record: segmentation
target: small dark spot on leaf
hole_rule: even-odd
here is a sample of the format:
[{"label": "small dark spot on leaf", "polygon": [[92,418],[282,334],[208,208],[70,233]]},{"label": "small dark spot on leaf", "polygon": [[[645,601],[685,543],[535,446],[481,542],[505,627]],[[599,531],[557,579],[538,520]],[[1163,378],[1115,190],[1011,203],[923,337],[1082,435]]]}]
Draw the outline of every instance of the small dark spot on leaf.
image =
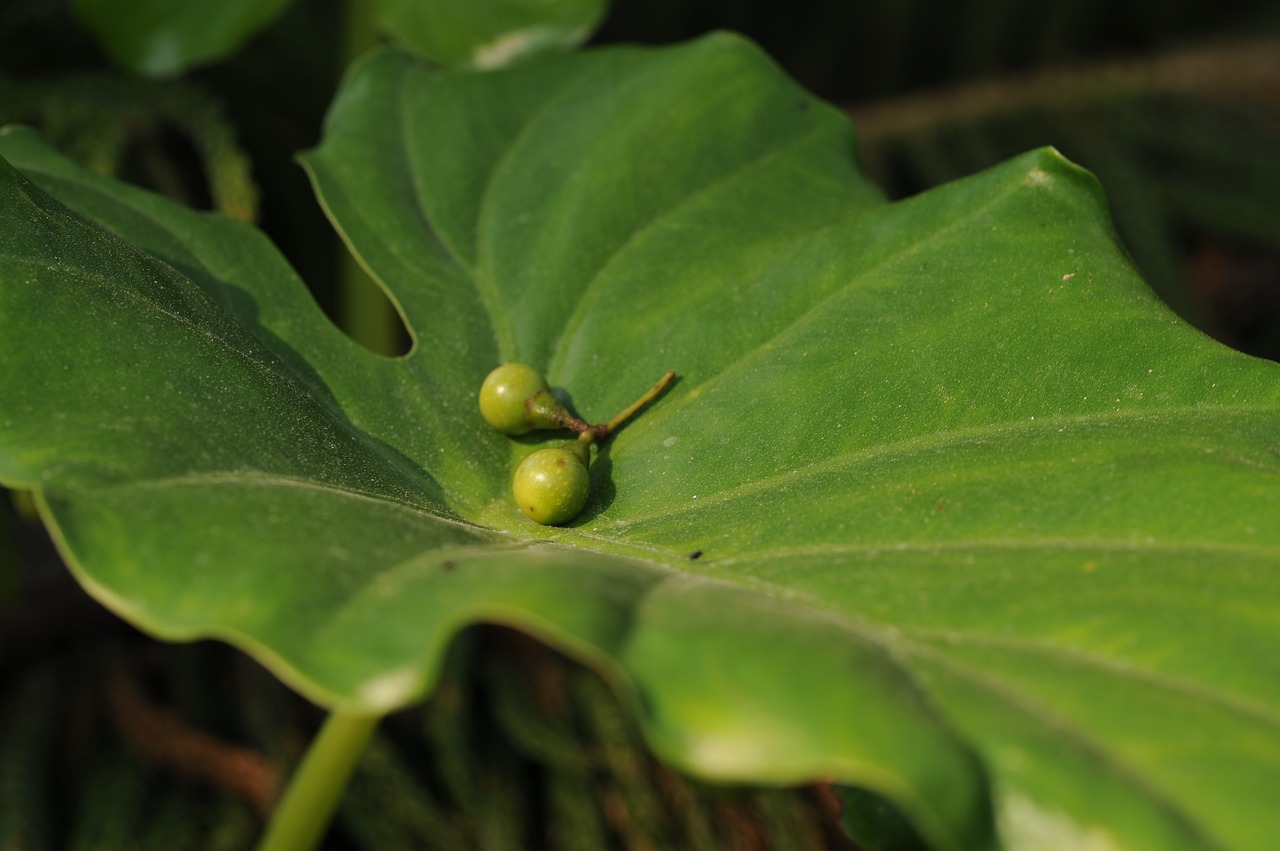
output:
[{"label": "small dark spot on leaf", "polygon": [[801,111],[808,111],[810,108],[810,103],[806,100],[800,100],[798,106]]},{"label": "small dark spot on leaf", "polygon": [[445,572],[449,572],[454,570],[457,566],[456,562],[452,560],[446,560],[441,563],[441,567]]},{"label": "small dark spot on leaf", "polygon": [[703,555],[703,551],[697,550],[688,555],[690,560],[697,560]]}]

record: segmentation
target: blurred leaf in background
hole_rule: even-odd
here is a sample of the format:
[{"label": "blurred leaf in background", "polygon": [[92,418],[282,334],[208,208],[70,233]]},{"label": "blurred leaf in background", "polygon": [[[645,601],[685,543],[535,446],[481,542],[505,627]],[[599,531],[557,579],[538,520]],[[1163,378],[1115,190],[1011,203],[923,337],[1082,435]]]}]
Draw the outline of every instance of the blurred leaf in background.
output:
[{"label": "blurred leaf in background", "polygon": [[494,68],[547,51],[569,49],[585,41],[599,23],[608,7],[608,0],[433,0],[377,0],[381,27],[422,55],[443,65]]},{"label": "blurred leaf in background", "polygon": [[195,67],[227,56],[276,18],[292,0],[218,0],[214,2],[192,2],[188,0],[72,0],[76,15],[99,39],[110,55],[123,66],[136,73],[149,76],[173,76]]}]

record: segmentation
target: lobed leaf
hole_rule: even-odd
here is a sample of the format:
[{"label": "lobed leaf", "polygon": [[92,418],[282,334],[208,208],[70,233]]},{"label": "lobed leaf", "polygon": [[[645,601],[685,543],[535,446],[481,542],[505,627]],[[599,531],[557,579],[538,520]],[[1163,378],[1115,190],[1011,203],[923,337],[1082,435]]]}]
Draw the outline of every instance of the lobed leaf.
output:
[{"label": "lobed leaf", "polygon": [[[0,199],[0,479],[41,491],[45,515],[78,577],[114,609],[161,636],[221,635],[255,652],[297,688],[328,705],[387,712],[428,693],[451,634],[476,620],[517,625],[603,668],[629,695],[656,751],[681,767],[714,779],[787,783],[825,777],[868,787],[899,805],[936,848],[1265,848],[1280,825],[1269,798],[1280,780],[1280,523],[1280,371],[1217,345],[1173,317],[1138,277],[1112,233],[1097,183],[1049,149],[904,202],[887,205],[856,169],[852,130],[737,38],[716,36],[680,48],[600,50],[481,75],[428,69],[399,52],[380,52],[351,73],[307,166],[335,226],[401,309],[416,345],[400,360],[370,355],[329,326],[272,248],[250,228],[188,211],[73,168],[18,130],[0,136],[0,152],[27,175],[4,171]],[[539,366],[589,420],[605,419],[672,367],[680,382],[607,444],[592,468],[593,500],[570,529],[531,526],[509,501],[509,473],[539,443],[489,433],[475,413],[475,391],[493,364],[514,358]]]}]

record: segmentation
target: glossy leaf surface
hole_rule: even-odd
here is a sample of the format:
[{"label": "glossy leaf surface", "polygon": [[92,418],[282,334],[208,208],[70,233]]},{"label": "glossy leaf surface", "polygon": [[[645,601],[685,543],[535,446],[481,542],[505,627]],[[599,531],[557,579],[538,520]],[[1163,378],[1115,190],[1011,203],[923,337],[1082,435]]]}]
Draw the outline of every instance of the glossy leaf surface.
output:
[{"label": "glossy leaf surface", "polygon": [[[161,636],[224,636],[260,655],[296,687],[328,705],[392,710],[427,693],[451,633],[477,619],[518,625],[610,671],[631,698],[657,752],[709,778],[781,782],[838,777],[892,799],[936,848],[1266,849],[1280,826],[1272,801],[1280,770],[1280,369],[1224,349],[1180,322],[1149,293],[1116,243],[1095,181],[1048,149],[900,204],[885,204],[856,170],[852,130],[739,40],[721,36],[676,49],[598,51],[489,74],[430,71],[402,54],[384,52],[354,71],[333,109],[323,146],[306,159],[321,198],[346,240],[401,307],[416,347],[398,361],[367,354],[330,326],[268,244],[248,228],[192,213],[73,169],[18,131],[0,139],[0,151],[42,189],[6,172],[0,234],[0,479],[42,489],[46,516],[83,581],[114,609]],[[673,367],[680,382],[613,439],[592,466],[593,499],[570,529],[547,529],[525,521],[508,497],[511,471],[537,445],[489,432],[476,413],[475,392],[493,364],[514,358],[538,366],[588,420],[606,419]]]},{"label": "glossy leaf surface", "polygon": [[95,35],[112,58],[134,72],[151,76],[174,75],[230,54],[282,12],[292,0],[219,0],[215,2],[191,2],[187,0],[73,0],[72,7],[76,15]]}]

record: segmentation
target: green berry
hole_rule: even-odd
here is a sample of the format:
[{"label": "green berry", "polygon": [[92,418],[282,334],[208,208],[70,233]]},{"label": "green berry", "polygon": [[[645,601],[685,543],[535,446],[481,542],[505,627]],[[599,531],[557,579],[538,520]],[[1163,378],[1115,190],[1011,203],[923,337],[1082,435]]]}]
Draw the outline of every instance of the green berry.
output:
[{"label": "green berry", "polygon": [[560,428],[573,418],[553,396],[541,374],[527,364],[509,363],[493,369],[485,379],[479,393],[479,406],[482,417],[495,429],[509,435],[521,435],[535,429]]},{"label": "green berry", "polygon": [[586,503],[589,491],[589,445],[582,440],[561,447],[542,449],[530,454],[518,467],[514,476],[512,490],[516,501],[520,508],[529,518],[542,525],[561,525],[575,518]]}]

